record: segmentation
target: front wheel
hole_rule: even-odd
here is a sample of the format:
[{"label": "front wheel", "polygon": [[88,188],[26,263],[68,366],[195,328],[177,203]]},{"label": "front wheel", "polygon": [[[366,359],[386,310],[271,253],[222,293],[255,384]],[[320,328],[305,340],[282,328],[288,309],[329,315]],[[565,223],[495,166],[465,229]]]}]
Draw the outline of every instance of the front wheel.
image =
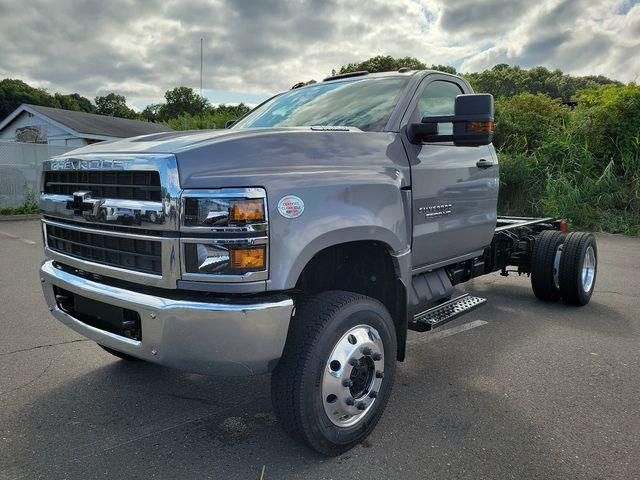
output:
[{"label": "front wheel", "polygon": [[394,323],[386,308],[377,300],[355,293],[339,291],[329,291],[312,296],[299,308],[292,322],[284,353],[272,375],[272,401],[275,414],[283,428],[289,435],[325,455],[338,455],[353,447],[366,438],[374,428],[382,414],[393,386],[397,347]]}]

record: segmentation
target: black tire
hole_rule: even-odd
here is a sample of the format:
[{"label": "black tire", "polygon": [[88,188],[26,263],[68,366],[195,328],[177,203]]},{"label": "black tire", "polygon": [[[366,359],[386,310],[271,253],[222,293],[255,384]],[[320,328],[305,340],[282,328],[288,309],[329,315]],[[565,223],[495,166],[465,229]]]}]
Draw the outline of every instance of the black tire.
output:
[{"label": "black tire", "polygon": [[[352,448],[366,438],[374,428],[381,416],[388,400],[394,382],[397,348],[395,327],[392,318],[384,306],[376,300],[363,295],[341,291],[327,291],[310,297],[298,308],[291,325],[283,355],[272,375],[271,388],[274,412],[282,427],[291,437],[326,455],[338,455]],[[382,378],[377,393],[369,408],[355,425],[344,427],[335,425],[326,413],[322,389],[323,379],[333,362],[328,358],[336,346],[350,330],[363,325],[374,328],[379,334],[384,351],[384,358],[373,367],[378,370],[383,366],[383,374],[376,370],[376,378]]]},{"label": "black tire", "polygon": [[[563,248],[560,265],[560,289],[563,300],[569,304],[580,306],[588,304],[592,295],[595,285],[597,273],[597,247],[595,238],[592,233],[580,232],[571,232],[566,239]],[[586,267],[585,259],[591,250],[593,257],[593,270],[591,280],[585,282],[583,278],[583,267]],[[587,281],[590,276],[586,276]]]},{"label": "black tire", "polygon": [[101,344],[97,344],[98,346],[104,350],[112,355],[124,360],[132,362],[144,362],[144,360],[110,348],[102,345]]},{"label": "black tire", "polygon": [[534,294],[540,299],[546,301],[555,301],[559,300],[561,296],[559,286],[556,282],[555,261],[556,253],[565,240],[566,234],[562,232],[553,230],[547,230],[538,235],[536,238],[532,254],[531,273],[531,282]]}]

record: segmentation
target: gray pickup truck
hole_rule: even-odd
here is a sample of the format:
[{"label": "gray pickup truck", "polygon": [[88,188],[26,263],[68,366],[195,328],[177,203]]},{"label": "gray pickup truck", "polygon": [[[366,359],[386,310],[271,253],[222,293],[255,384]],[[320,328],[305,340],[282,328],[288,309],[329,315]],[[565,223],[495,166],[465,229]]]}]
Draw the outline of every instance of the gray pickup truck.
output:
[{"label": "gray pickup truck", "polygon": [[498,162],[493,146],[493,97],[474,93],[465,79],[439,72],[402,70],[377,74],[358,72],[331,77],[313,85],[299,86],[271,98],[224,130],[164,133],[95,144],[45,162],[40,200],[46,257],[39,273],[49,308],[57,319],[115,356],[128,360],[143,360],[202,374],[227,376],[272,373],[272,406],[282,427],[295,438],[328,456],[342,453],[364,439],[376,425],[389,398],[394,381],[396,361],[404,361],[407,330],[428,331],[484,303],[485,299],[461,293],[453,286],[496,271],[530,275],[534,293],[541,299],[585,306],[594,290],[598,249],[590,233],[567,233],[564,220],[497,216]]}]

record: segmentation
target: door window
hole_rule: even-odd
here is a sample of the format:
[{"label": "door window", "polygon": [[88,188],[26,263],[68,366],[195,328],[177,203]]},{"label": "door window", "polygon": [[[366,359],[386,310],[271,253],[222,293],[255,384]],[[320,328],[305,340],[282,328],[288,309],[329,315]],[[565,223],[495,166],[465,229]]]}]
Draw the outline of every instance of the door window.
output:
[{"label": "door window", "polygon": [[[416,121],[420,121],[423,116],[449,115],[453,115],[456,96],[463,93],[460,87],[456,84],[448,81],[437,80],[428,84],[422,93],[419,99],[416,111]],[[439,123],[439,134],[448,135],[453,134],[453,123]]]}]

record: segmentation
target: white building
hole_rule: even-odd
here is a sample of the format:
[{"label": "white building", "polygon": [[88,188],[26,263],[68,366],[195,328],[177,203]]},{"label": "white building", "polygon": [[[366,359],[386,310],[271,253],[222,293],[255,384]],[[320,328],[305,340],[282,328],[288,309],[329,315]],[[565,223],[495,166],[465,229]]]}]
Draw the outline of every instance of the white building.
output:
[{"label": "white building", "polygon": [[100,141],[131,137],[140,135],[171,131],[166,125],[94,114],[26,104],[22,104],[0,123],[0,142],[7,142],[39,143],[65,147],[69,150]]}]

